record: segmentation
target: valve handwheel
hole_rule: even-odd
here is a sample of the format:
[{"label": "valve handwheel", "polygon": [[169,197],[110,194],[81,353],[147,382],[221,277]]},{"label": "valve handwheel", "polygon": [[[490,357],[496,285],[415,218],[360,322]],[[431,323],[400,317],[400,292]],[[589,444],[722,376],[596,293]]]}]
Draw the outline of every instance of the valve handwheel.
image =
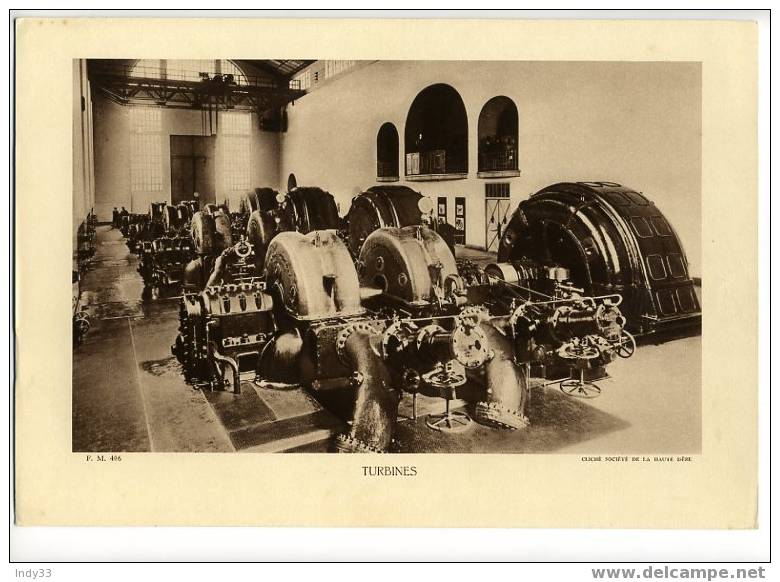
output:
[{"label": "valve handwheel", "polygon": [[446,366],[440,366],[422,376],[423,381],[429,385],[440,390],[450,389],[461,386],[466,383],[466,374],[449,364]]},{"label": "valve handwheel", "polygon": [[88,313],[83,310],[75,313],[75,324],[81,334],[86,334],[90,327],[90,322]]},{"label": "valve handwheel", "polygon": [[247,240],[242,239],[235,245],[234,249],[237,256],[241,259],[245,259],[251,254],[252,248],[251,244]]},{"label": "valve handwheel", "polygon": [[558,352],[561,357],[574,360],[588,360],[597,358],[600,354],[599,349],[595,346],[587,344],[583,342],[575,343],[574,341],[569,343],[565,344],[559,348]]},{"label": "valve handwheel", "polygon": [[596,358],[601,354],[598,348],[586,342],[574,342],[562,345],[558,352],[561,357],[574,360],[572,369],[579,369],[578,376],[563,380],[560,384],[560,390],[568,395],[581,398],[595,398],[601,394],[601,390],[599,386],[584,378],[585,370],[588,366],[588,361]]},{"label": "valve handwheel", "polygon": [[446,400],[446,411],[442,414],[430,414],[426,420],[426,426],[434,430],[442,432],[450,432],[454,433],[461,432],[467,429],[473,422],[471,418],[467,413],[460,411],[450,411],[450,400]]},{"label": "valve handwheel", "polygon": [[440,365],[422,376],[423,381],[429,385],[438,389],[439,395],[445,399],[445,412],[441,414],[430,414],[426,420],[426,426],[431,429],[443,432],[460,432],[466,430],[472,423],[472,419],[467,413],[460,411],[451,411],[450,402],[455,396],[455,388],[466,383],[466,377],[464,372],[458,369],[458,365],[450,362],[445,365]]},{"label": "valve handwheel", "polygon": [[636,341],[632,334],[624,330],[623,330],[621,334],[616,352],[619,357],[624,358],[628,358],[633,355],[636,349]]},{"label": "valve handwheel", "polygon": [[592,382],[584,379],[584,368],[581,368],[579,372],[579,377],[565,380],[561,382],[560,387],[561,391],[570,396],[582,398],[595,398],[601,394],[601,390],[599,386]]}]

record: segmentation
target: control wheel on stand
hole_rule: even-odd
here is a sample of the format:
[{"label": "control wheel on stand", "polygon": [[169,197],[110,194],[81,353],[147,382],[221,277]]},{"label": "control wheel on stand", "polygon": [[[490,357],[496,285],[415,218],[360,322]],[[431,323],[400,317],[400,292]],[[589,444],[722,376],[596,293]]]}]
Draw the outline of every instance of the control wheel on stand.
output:
[{"label": "control wheel on stand", "polygon": [[600,352],[598,348],[585,342],[579,342],[575,340],[561,347],[558,352],[561,357],[572,361],[571,369],[573,373],[576,369],[578,373],[560,383],[560,390],[570,396],[581,398],[595,398],[601,394],[601,388],[594,383],[585,379],[585,370],[590,367],[590,361],[600,356]]},{"label": "control wheel on stand", "polygon": [[430,372],[423,374],[422,379],[427,386],[437,391],[439,396],[445,399],[445,412],[441,414],[430,414],[426,420],[426,426],[431,429],[447,433],[459,433],[469,428],[473,421],[467,413],[450,409],[450,403],[456,396],[456,388],[466,383],[466,376],[460,364],[453,360],[445,364],[440,364]]},{"label": "control wheel on stand", "polygon": [[624,330],[621,334],[616,352],[619,357],[624,358],[628,358],[632,356],[636,349],[636,341],[632,334]]},{"label": "control wheel on stand", "polygon": [[592,382],[584,379],[584,369],[580,369],[578,378],[572,378],[562,381],[559,388],[567,395],[582,398],[595,398],[601,394],[601,388]]},{"label": "control wheel on stand", "polygon": [[450,401],[447,399],[445,413],[441,414],[430,414],[426,420],[426,426],[431,429],[443,432],[458,433],[467,429],[473,421],[467,413],[459,411],[450,411]]}]

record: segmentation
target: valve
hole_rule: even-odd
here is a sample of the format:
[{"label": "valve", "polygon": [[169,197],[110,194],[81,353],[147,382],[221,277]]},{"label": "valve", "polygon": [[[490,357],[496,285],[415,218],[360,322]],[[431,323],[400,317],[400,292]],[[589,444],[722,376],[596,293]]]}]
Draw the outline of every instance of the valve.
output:
[{"label": "valve", "polygon": [[632,356],[636,349],[636,341],[633,335],[628,332],[623,330],[618,341],[618,346],[616,350],[617,355],[622,358],[628,358]]},{"label": "valve", "polygon": [[460,432],[467,429],[473,422],[467,413],[460,411],[452,411],[450,407],[451,402],[455,396],[455,389],[466,382],[465,370],[457,361],[453,360],[446,363],[438,363],[434,369],[422,375],[423,381],[431,387],[437,390],[440,397],[445,398],[445,412],[441,414],[431,414],[426,420],[426,426],[431,429],[443,432]]},{"label": "valve", "polygon": [[421,376],[423,382],[434,388],[440,389],[450,389],[458,387],[466,383],[466,375],[462,365],[460,365],[457,361],[453,360],[446,363],[439,363],[430,371]]},{"label": "valve", "polygon": [[602,353],[597,346],[592,343],[587,335],[584,339],[575,338],[570,342],[562,345],[558,350],[559,356],[573,361],[572,369],[578,369],[578,375],[562,381],[560,385],[560,390],[568,395],[583,398],[593,398],[601,394],[600,386],[584,378],[585,371],[589,366],[589,361],[599,357]]},{"label": "valve", "polygon": [[245,259],[251,254],[252,250],[252,246],[249,242],[242,238],[233,248],[236,255],[241,259]]}]

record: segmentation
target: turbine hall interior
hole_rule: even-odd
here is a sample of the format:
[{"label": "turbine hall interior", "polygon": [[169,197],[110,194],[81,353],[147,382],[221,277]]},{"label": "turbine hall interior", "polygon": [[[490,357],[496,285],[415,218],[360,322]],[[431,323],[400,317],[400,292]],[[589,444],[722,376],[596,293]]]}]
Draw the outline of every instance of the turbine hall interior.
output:
[{"label": "turbine hall interior", "polygon": [[698,453],[701,449],[701,71],[696,63],[411,61],[86,59],[74,61],[72,444],[73,452],[324,453]]}]

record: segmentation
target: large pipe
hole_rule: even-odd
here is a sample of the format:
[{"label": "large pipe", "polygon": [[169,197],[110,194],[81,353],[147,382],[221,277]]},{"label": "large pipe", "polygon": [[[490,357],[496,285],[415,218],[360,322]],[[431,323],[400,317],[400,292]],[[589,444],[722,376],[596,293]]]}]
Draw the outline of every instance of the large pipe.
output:
[{"label": "large pipe", "polygon": [[367,326],[356,324],[342,335],[343,340],[339,345],[339,353],[342,360],[354,370],[352,382],[356,389],[356,397],[352,425],[349,433],[340,435],[335,442],[338,452],[384,452],[388,450],[394,437],[400,394],[392,386],[390,373],[377,349],[372,344],[372,338],[377,333]]},{"label": "large pipe", "polygon": [[475,420],[503,428],[518,429],[525,428],[529,423],[526,413],[529,396],[528,379],[522,368],[515,364],[513,355],[514,351],[512,344],[489,320],[482,320],[480,326],[494,355],[485,365],[486,399],[478,403],[475,412]]}]

